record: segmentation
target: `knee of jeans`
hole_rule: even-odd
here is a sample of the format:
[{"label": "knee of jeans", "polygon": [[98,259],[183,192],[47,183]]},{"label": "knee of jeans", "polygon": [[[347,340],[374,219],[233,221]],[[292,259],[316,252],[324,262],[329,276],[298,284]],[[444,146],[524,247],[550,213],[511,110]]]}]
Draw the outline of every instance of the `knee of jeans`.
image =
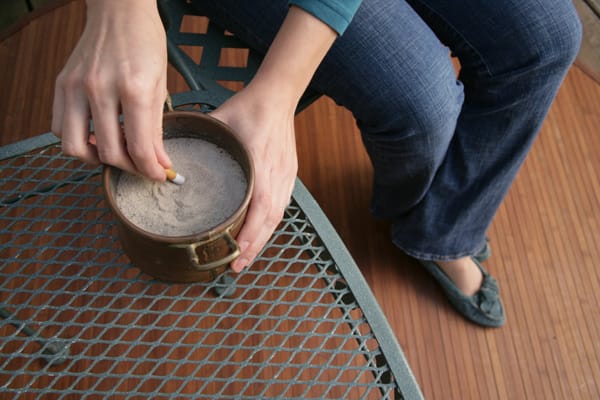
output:
[{"label": "knee of jeans", "polygon": [[567,9],[544,16],[543,23],[531,24],[535,27],[529,27],[526,33],[516,34],[520,37],[515,39],[515,52],[516,56],[514,60],[519,71],[533,71],[537,73],[543,70],[548,78],[553,75],[562,76],[574,61],[578,53],[582,38],[582,24],[575,10],[571,5],[567,5]]},{"label": "knee of jeans", "polygon": [[382,217],[397,215],[407,210],[415,204],[424,196],[444,158],[453,136],[464,99],[463,85],[456,78],[453,72],[446,68],[438,74],[424,74],[414,81],[405,82],[393,77],[386,81],[386,85],[379,85],[380,90],[362,91],[369,94],[361,96],[360,106],[351,109],[355,116],[374,169],[373,213]]},{"label": "knee of jeans", "polygon": [[565,13],[558,15],[549,22],[545,29],[546,34],[539,38],[537,44],[540,56],[540,64],[546,66],[554,67],[560,70],[567,68],[571,65],[577,56],[580,48],[583,33],[581,21],[574,9],[572,13]]},{"label": "knee of jeans", "polygon": [[433,148],[446,147],[453,135],[457,120],[461,110],[464,98],[462,83],[455,79],[446,79],[429,77],[438,81],[424,86],[418,91],[407,94],[406,89],[400,88],[388,92],[384,95],[371,96],[369,110],[362,109],[363,119],[357,115],[357,123],[363,135],[368,141],[381,142],[400,146],[406,143],[408,147],[416,145],[424,152],[434,157],[438,150]]},{"label": "knee of jeans", "polygon": [[415,188],[418,193],[426,189],[443,160],[453,136],[462,105],[463,97],[462,85],[458,82],[451,82],[455,87],[451,89],[432,85],[430,90],[420,96],[412,96],[409,103],[404,97],[404,93],[398,94],[399,98],[388,97],[379,107],[380,114],[368,124],[358,120],[365,145],[373,163],[376,183],[382,186],[396,186],[404,179],[418,180],[423,187]]}]

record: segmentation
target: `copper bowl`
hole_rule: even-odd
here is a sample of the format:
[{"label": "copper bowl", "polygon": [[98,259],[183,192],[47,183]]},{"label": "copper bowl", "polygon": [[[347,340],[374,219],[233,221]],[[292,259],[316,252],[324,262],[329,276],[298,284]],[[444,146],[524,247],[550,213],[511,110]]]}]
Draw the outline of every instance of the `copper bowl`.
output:
[{"label": "copper bowl", "polygon": [[198,138],[211,142],[225,150],[238,162],[245,174],[247,183],[245,196],[239,208],[223,222],[208,230],[185,236],[164,236],[143,230],[128,220],[118,208],[115,197],[117,184],[122,170],[109,166],[104,167],[102,179],[105,197],[109,206],[116,218],[119,238],[124,251],[137,268],[160,280],[175,282],[186,282],[211,281],[225,271],[233,260],[239,256],[240,250],[235,239],[244,221],[254,185],[254,169],[248,150],[237,138],[230,127],[208,115],[197,112],[174,111],[165,114],[163,121],[164,138]]}]

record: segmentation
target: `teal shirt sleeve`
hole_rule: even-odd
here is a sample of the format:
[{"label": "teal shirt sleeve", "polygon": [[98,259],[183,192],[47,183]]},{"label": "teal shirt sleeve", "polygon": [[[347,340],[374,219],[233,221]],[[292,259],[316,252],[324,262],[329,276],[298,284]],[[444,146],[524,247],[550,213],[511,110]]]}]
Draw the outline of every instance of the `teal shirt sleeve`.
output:
[{"label": "teal shirt sleeve", "polygon": [[299,7],[316,17],[328,25],[340,35],[344,32],[352,19],[362,0],[289,0],[289,5],[294,5]]}]

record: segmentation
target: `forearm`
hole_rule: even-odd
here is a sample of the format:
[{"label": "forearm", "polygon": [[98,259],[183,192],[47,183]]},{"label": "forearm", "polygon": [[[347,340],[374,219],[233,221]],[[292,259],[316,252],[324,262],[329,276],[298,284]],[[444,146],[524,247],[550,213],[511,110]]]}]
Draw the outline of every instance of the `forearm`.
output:
[{"label": "forearm", "polygon": [[254,78],[250,84],[249,89],[257,89],[268,100],[272,100],[280,105],[284,104],[295,108],[317,68],[337,37],[337,33],[325,23],[298,7],[292,6]]}]

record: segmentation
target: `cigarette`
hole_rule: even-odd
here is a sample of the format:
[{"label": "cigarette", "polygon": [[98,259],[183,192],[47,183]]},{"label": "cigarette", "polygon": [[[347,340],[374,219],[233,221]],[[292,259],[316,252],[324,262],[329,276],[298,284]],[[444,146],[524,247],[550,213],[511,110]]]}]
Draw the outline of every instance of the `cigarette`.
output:
[{"label": "cigarette", "polygon": [[173,170],[171,169],[165,169],[166,175],[168,180],[178,185],[182,185],[185,181],[185,177],[179,174]]}]

